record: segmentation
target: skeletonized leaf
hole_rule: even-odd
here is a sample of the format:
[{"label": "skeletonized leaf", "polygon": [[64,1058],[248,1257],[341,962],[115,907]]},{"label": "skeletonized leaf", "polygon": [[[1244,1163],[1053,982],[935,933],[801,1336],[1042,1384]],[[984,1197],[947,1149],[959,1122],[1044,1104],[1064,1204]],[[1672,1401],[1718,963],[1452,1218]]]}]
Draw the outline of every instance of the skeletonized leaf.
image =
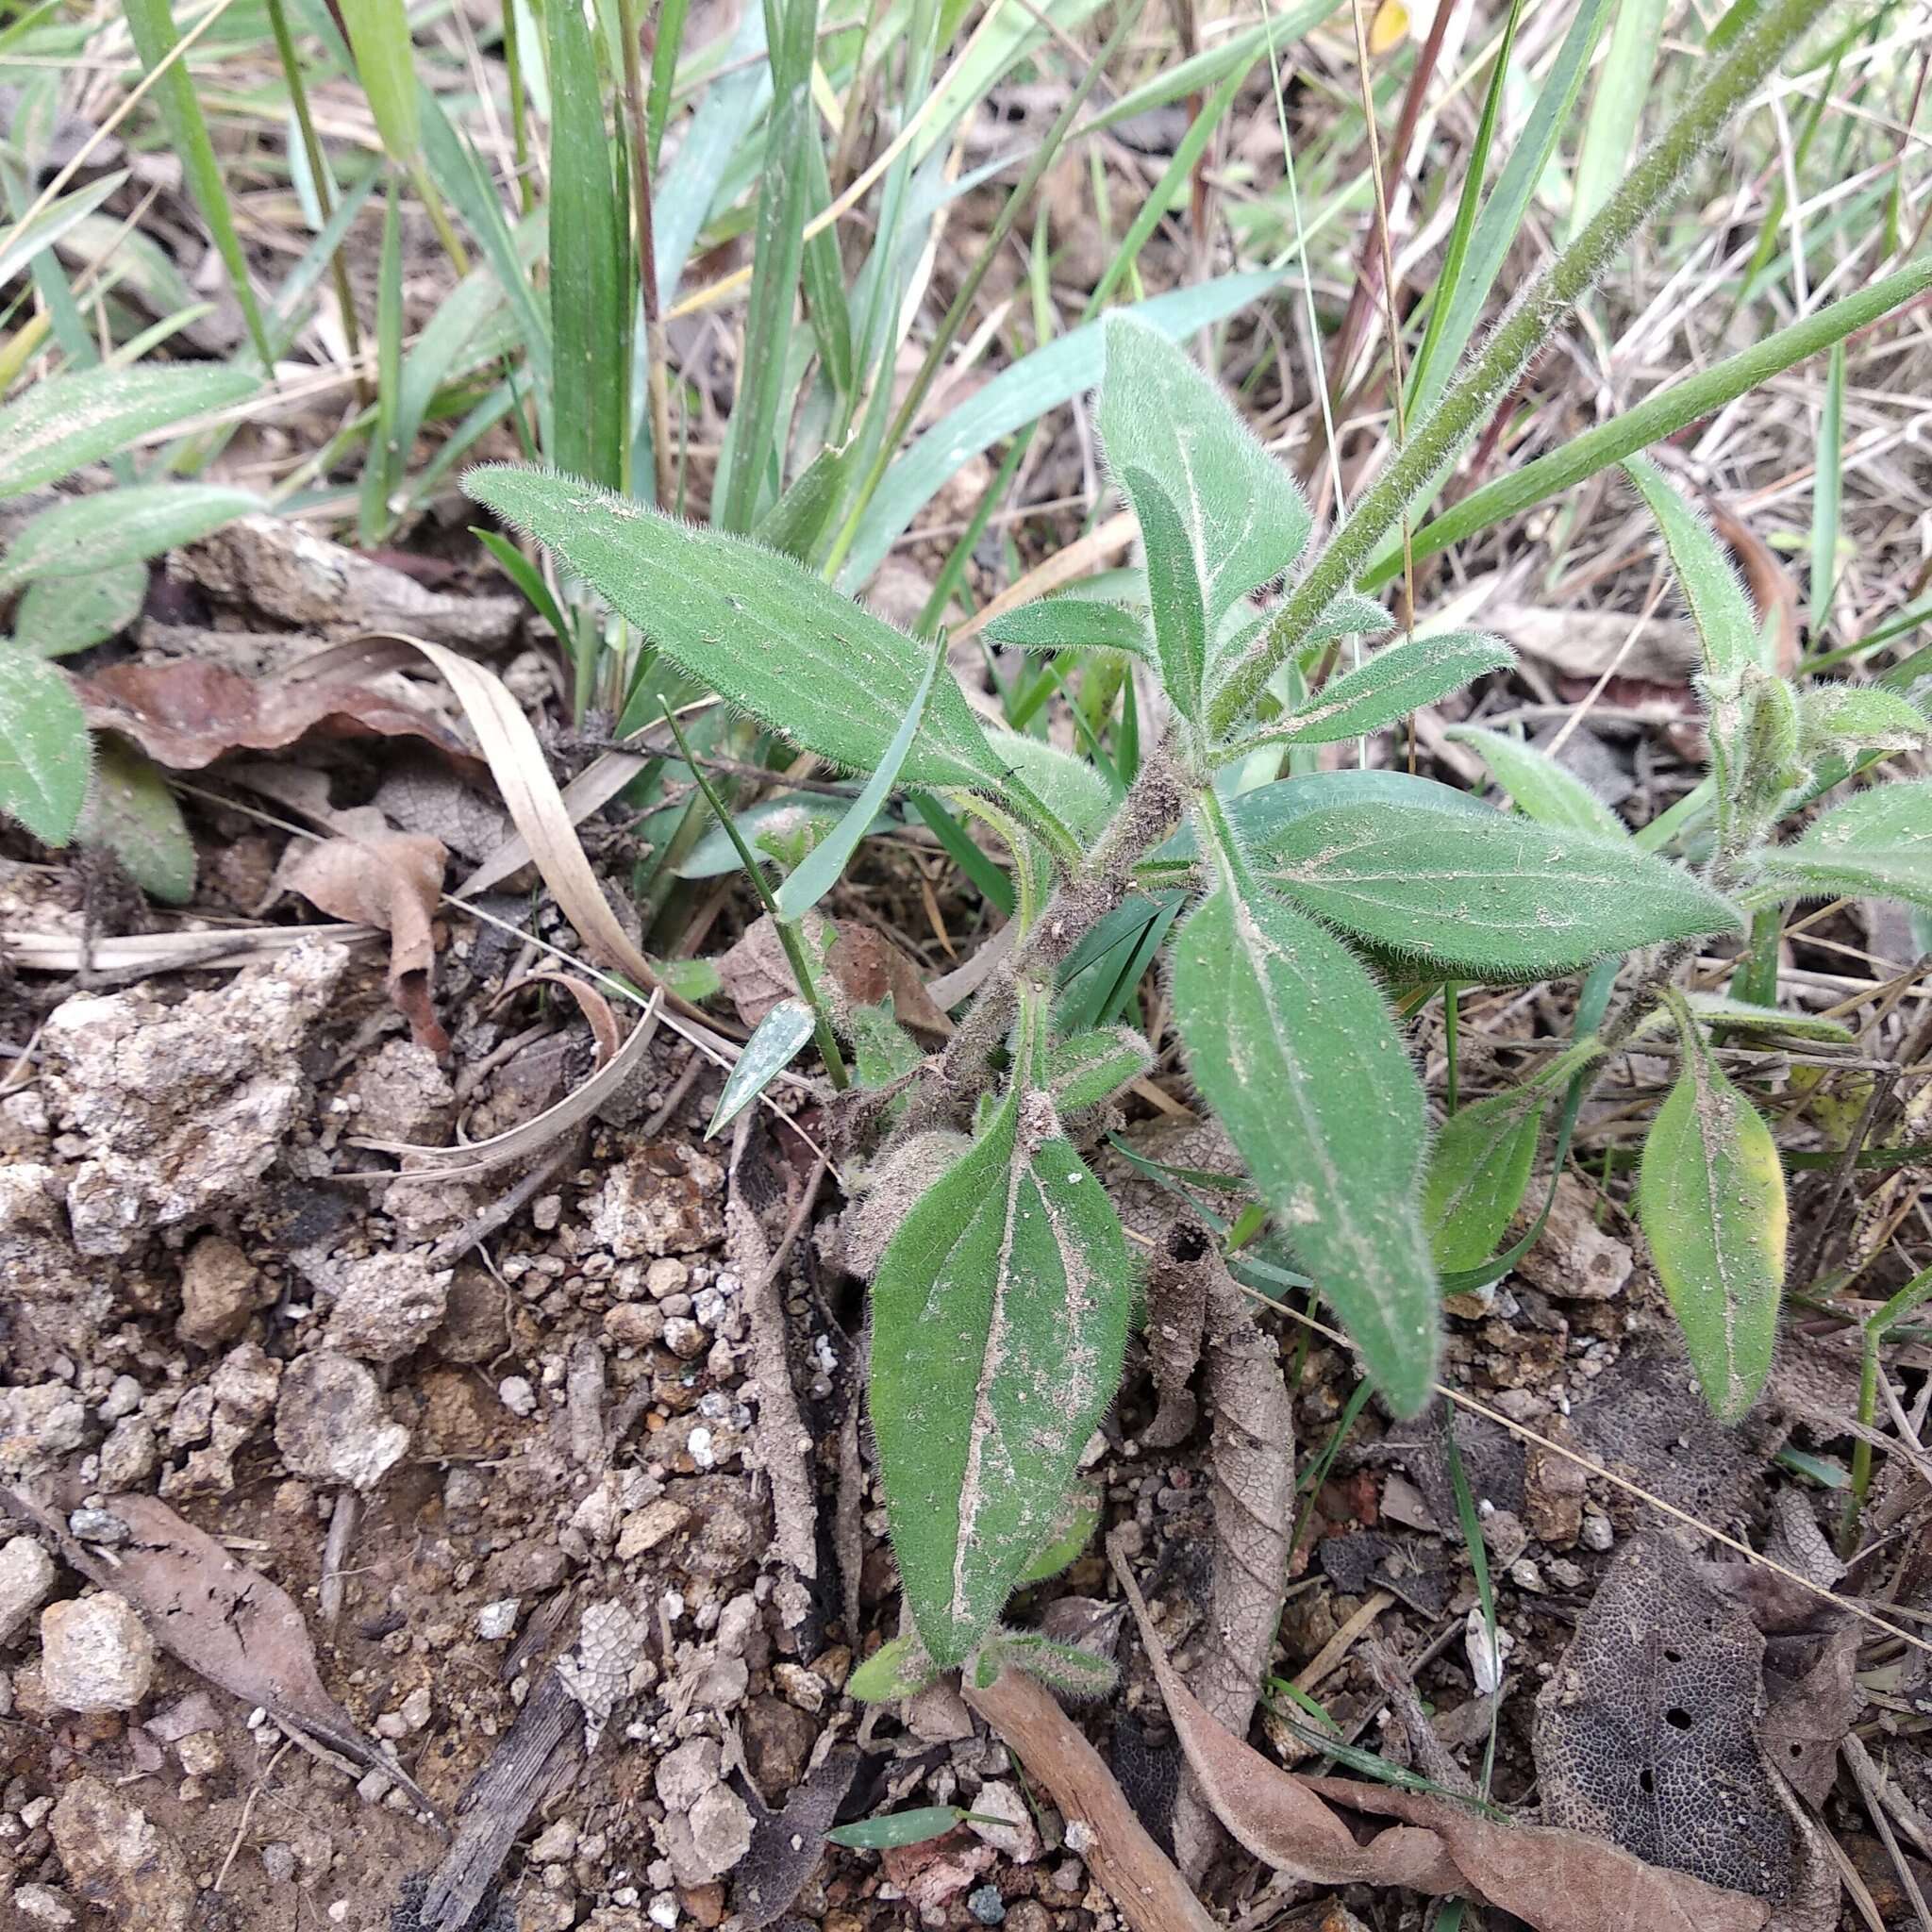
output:
[{"label": "skeletonized leaf", "polygon": [[1518,810],[1551,828],[1579,831],[1616,840],[1627,837],[1627,827],[1583,782],[1547,755],[1517,739],[1477,726],[1457,726],[1445,735],[1452,741],[1469,745],[1480,755],[1500,786],[1508,792]]},{"label": "skeletonized leaf", "polygon": [[1470,683],[1484,673],[1514,664],[1514,653],[1500,639],[1475,632],[1454,632],[1407,640],[1385,648],[1330,682],[1309,702],[1257,735],[1267,741],[1311,743],[1338,741],[1387,725]]},{"label": "skeletonized leaf", "polygon": [[917,1202],[886,1250],[874,1285],[870,1400],[893,1542],[915,1623],[929,1656],[941,1666],[958,1665],[991,1627],[1015,1582],[1053,1531],[1089,1435],[1113,1395],[1121,1370],[1131,1289],[1124,1240],[1112,1203],[1059,1129],[1051,1101],[1042,1091],[1009,1092],[978,1141]]},{"label": "skeletonized leaf", "polygon": [[1448,1274],[1476,1268],[1495,1253],[1528,1189],[1545,1114],[1555,1096],[1527,1091],[1495,1095],[1461,1108],[1445,1122],[1432,1147],[1424,1190],[1424,1217],[1438,1267]]},{"label": "skeletonized leaf", "polygon": [[229,522],[263,509],[262,500],[251,492],[221,485],[188,483],[158,483],[128,486],[58,503],[24,523],[0,563],[0,589],[12,589],[37,577],[87,575],[145,559],[206,536]]},{"label": "skeletonized leaf", "polygon": [[1310,528],[1310,515],[1288,472],[1265,452],[1223,391],[1175,343],[1144,323],[1115,312],[1104,322],[1104,363],[1097,420],[1109,469],[1141,512],[1128,473],[1140,469],[1158,483],[1176,511],[1200,572],[1202,597],[1210,634],[1238,599],[1282,573],[1301,552]]},{"label": "skeletonized leaf", "polygon": [[0,814],[13,818],[43,843],[56,848],[65,844],[76,829],[86,797],[91,763],[89,732],[80,706],[65,675],[52,665],[0,641]]},{"label": "skeletonized leaf", "polygon": [[1274,831],[1262,850],[1258,866],[1270,882],[1296,903],[1342,929],[1456,976],[1481,979],[1541,978],[1574,971],[1602,958],[1670,940],[1737,930],[1740,917],[1730,904],[1683,869],[1634,848],[1576,833],[1557,833],[1524,818],[1493,812],[1466,817],[1387,805],[1337,808],[1306,814]]},{"label": "skeletonized leaf", "polygon": [[810,1007],[801,998],[786,998],[771,1008],[758,1024],[725,1083],[705,1138],[713,1139],[794,1059],[813,1035],[814,1019]]},{"label": "skeletonized leaf", "polygon": [[1142,538],[1154,632],[1164,688],[1178,712],[1191,720],[1198,712],[1205,680],[1209,620],[1203,599],[1202,572],[1175,504],[1157,478],[1141,466],[1130,465],[1122,476],[1135,506]]},{"label": "skeletonized leaf", "polygon": [[1684,1008],[1677,1016],[1684,1069],[1651,1125],[1642,1152],[1638,1196],[1640,1221],[1708,1403],[1720,1419],[1735,1423],[1749,1409],[1768,1376],[1776,1337],[1777,1310],[1786,1265],[1787,1208],[1784,1177],[1773,1136],[1745,1095],[1724,1075],[1701,1030]]},{"label": "skeletonized leaf", "polygon": [[114,636],[137,620],[143,607],[149,583],[148,565],[137,561],[79,577],[44,578],[29,585],[21,597],[14,615],[14,641],[23,648],[47,659],[71,655]]},{"label": "skeletonized leaf", "polygon": [[1154,661],[1154,652],[1143,615],[1126,607],[1088,598],[1070,595],[1047,598],[1018,607],[987,625],[984,634],[989,641],[1027,650],[1056,651],[1084,649],[1115,651]]},{"label": "skeletonized leaf", "polygon": [[1761,874],[1773,894],[1864,895],[1932,906],[1932,780],[1887,784],[1851,796],[1817,819],[1795,842],[1760,853]]},{"label": "skeletonized leaf", "polygon": [[1256,886],[1240,863],[1220,849],[1216,889],[1182,927],[1175,945],[1172,998],[1195,1080],[1231,1136],[1295,1254],[1340,1316],[1389,1403],[1410,1415],[1428,1400],[1439,1342],[1438,1290],[1419,1211],[1418,1184],[1426,1143],[1423,1091],[1384,1003],[1362,965],[1319,924]]},{"label": "skeletonized leaf", "polygon": [[[791,559],[743,539],[702,530],[563,476],[505,465],[471,471],[464,485],[472,496],[538,539],[680,666],[787,738],[845,769],[872,771],[883,758],[925,673],[928,649],[843,597]],[[939,680],[902,775],[913,783],[980,788],[997,780],[1002,769],[955,680]]]},{"label": "skeletonized leaf", "polygon": [[142,364],[129,368],[103,366],[61,375],[38,383],[0,414],[0,498],[10,497],[58,479],[87,464],[113,454],[149,431],[245,400],[260,387],[258,378],[243,371],[214,366]]},{"label": "skeletonized leaf", "polygon": [[108,735],[98,745],[95,770],[78,836],[111,849],[138,886],[163,904],[183,905],[192,898],[196,877],[196,854],[179,805],[158,767],[142,754]]},{"label": "skeletonized leaf", "polygon": [[1047,1072],[1048,1090],[1058,1111],[1068,1115],[1100,1104],[1142,1074],[1153,1063],[1153,1056],[1143,1037],[1128,1027],[1116,1026],[1074,1034],[1058,1042],[1050,1054]]},{"label": "skeletonized leaf", "polygon": [[1732,560],[1707,520],[1687,502],[1650,458],[1631,456],[1623,465],[1659,525],[1672,564],[1701,641],[1707,673],[1716,686],[1733,683],[1750,666],[1772,670],[1746,590]]}]

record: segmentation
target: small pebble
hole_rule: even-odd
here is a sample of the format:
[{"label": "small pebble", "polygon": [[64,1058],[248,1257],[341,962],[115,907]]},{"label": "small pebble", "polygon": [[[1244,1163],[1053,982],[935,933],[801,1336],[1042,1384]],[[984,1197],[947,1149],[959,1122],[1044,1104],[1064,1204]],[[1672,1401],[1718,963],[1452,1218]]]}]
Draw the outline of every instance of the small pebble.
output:
[{"label": "small pebble", "polygon": [[130,1540],[131,1530],[125,1520],[109,1511],[98,1508],[78,1508],[70,1513],[69,1530],[77,1541],[103,1546],[115,1546],[126,1543]]},{"label": "small pebble", "polygon": [[529,1417],[537,1408],[537,1396],[531,1384],[525,1376],[513,1375],[504,1378],[498,1385],[499,1398],[507,1409],[520,1417]]},{"label": "small pebble", "polygon": [[150,1687],[156,1665],[155,1642],[136,1611],[120,1596],[104,1591],[92,1596],[54,1603],[41,1615],[42,1683],[48,1701],[62,1708],[87,1714],[128,1710],[139,1705]]},{"label": "small pebble", "polygon": [[508,1597],[487,1604],[477,1613],[475,1627],[479,1639],[494,1641],[508,1638],[514,1631],[520,1608],[520,1598]]},{"label": "small pebble", "polygon": [[996,1886],[988,1882],[968,1894],[967,1907],[976,1922],[988,1925],[997,1925],[1003,1924],[1007,1916],[1006,1904]]}]

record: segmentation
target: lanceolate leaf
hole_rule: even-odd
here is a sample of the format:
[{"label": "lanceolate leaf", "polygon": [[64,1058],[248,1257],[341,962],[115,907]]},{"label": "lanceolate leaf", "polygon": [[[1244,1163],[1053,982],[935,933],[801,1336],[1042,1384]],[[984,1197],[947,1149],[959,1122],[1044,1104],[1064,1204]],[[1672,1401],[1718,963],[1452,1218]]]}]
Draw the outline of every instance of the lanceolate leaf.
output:
[{"label": "lanceolate leaf", "polygon": [[1496,1095],[1461,1108],[1445,1123],[1432,1148],[1424,1193],[1424,1213],[1437,1265],[1447,1274],[1478,1267],[1497,1250],[1527,1191],[1544,1118],[1558,1095],[1531,1090]]},{"label": "lanceolate leaf", "polygon": [[1773,1136],[1742,1092],[1728,1080],[1687,1008],[1678,1008],[1678,1031],[1684,1056],[1684,1069],[1651,1126],[1643,1150],[1638,1197],[1641,1224],[1685,1337],[1690,1358],[1713,1411],[1724,1421],[1740,1421],[1758,1394],[1771,1367],[1786,1258],[1787,1209],[1784,1179]]},{"label": "lanceolate leaf", "polygon": [[1585,832],[1616,841],[1627,837],[1627,827],[1580,779],[1545,754],[1517,739],[1475,726],[1461,726],[1445,734],[1453,741],[1469,745],[1482,757],[1500,786],[1509,793],[1518,811],[1553,829]]},{"label": "lanceolate leaf", "polygon": [[94,774],[77,835],[87,842],[104,845],[114,853],[137,885],[156,899],[176,906],[192,900],[196,878],[196,855],[180,807],[158,766],[136,750],[108,734],[100,741]]},{"label": "lanceolate leaf", "polygon": [[1807,689],[1798,699],[1801,756],[1807,759],[1833,753],[1841,755],[1869,750],[1888,752],[1925,748],[1932,736],[1925,715],[1899,692],[1877,686],[1857,687],[1825,683]]},{"label": "lanceolate leaf", "polygon": [[1862,895],[1932,906],[1932,780],[1887,784],[1851,796],[1817,819],[1797,841],[1759,854],[1764,891],[1754,896],[1809,895]]},{"label": "lanceolate leaf", "polygon": [[1514,653],[1500,640],[1481,633],[1457,632],[1411,639],[1385,647],[1353,669],[1330,680],[1317,695],[1289,716],[1271,724],[1248,742],[1320,743],[1343,741],[1387,725],[1470,683],[1484,673],[1514,663]]},{"label": "lanceolate leaf", "polygon": [[1203,601],[1203,587],[1189,532],[1184,528],[1177,508],[1158,481],[1143,469],[1132,465],[1123,477],[1133,499],[1142,536],[1153,623],[1163,684],[1177,712],[1191,719],[1198,715],[1205,678],[1209,621]]},{"label": "lanceolate leaf", "polygon": [[1016,608],[986,626],[985,635],[991,641],[1025,649],[1052,651],[1088,649],[1116,651],[1153,661],[1155,654],[1143,615],[1125,607],[1083,597],[1062,596],[1041,600]]},{"label": "lanceolate leaf", "polygon": [[1771,670],[1747,593],[1732,561],[1707,522],[1687,503],[1651,460],[1633,457],[1623,465],[1657,520],[1702,644],[1707,674],[1715,687],[1729,688],[1750,665]]},{"label": "lanceolate leaf", "polygon": [[1393,627],[1392,616],[1374,599],[1351,591],[1340,593],[1311,626],[1304,642],[1304,647],[1349,635],[1380,636]]},{"label": "lanceolate leaf", "polygon": [[[475,498],[537,538],[677,664],[796,743],[846,769],[872,771],[884,757],[927,668],[927,649],[851,602],[792,561],[746,540],[703,531],[564,476],[496,465],[471,473],[465,486]],[[938,682],[901,776],[918,784],[982,788],[1000,779],[1003,768],[953,678]]]},{"label": "lanceolate leaf", "polygon": [[1050,1099],[1035,1090],[1008,1094],[976,1144],[920,1199],[889,1245],[875,1278],[870,1401],[895,1551],[918,1631],[935,1663],[956,1666],[991,1629],[1015,1582],[1054,1531],[1088,1437],[1113,1395],[1121,1370],[1130,1296],[1128,1257],[1119,1222],[1102,1188],[1060,1132]]},{"label": "lanceolate leaf", "polygon": [[1439,1343],[1438,1290],[1417,1201],[1426,1137],[1423,1091],[1381,996],[1359,961],[1318,923],[1259,889],[1219,833],[1216,887],[1182,928],[1175,945],[1172,997],[1195,1081],[1236,1143],[1291,1247],[1344,1324],[1385,1399],[1403,1415],[1417,1412],[1429,1398]]},{"label": "lanceolate leaf", "polygon": [[783,999],[763,1017],[746,1043],[719,1097],[706,1138],[714,1138],[791,1062],[812,1037],[815,1023],[811,1008],[802,998]]},{"label": "lanceolate leaf", "polygon": [[1143,1037],[1128,1027],[1117,1026],[1074,1034],[1055,1045],[1048,1063],[1048,1088],[1058,1110],[1066,1115],[1101,1103],[1148,1071],[1154,1058]]},{"label": "lanceolate leaf", "polygon": [[1108,466],[1141,512],[1129,472],[1142,470],[1161,487],[1177,513],[1201,574],[1202,597],[1210,634],[1238,599],[1282,573],[1299,555],[1310,528],[1309,513],[1287,471],[1264,451],[1218,385],[1197,368],[1181,349],[1152,326],[1115,313],[1105,320],[1105,360],[1097,419]]},{"label": "lanceolate leaf", "polygon": [[16,820],[44,844],[59,848],[73,836],[84,806],[90,772],[90,739],[82,711],[66,676],[58,668],[0,641],[0,815]]},{"label": "lanceolate leaf", "polygon": [[204,537],[229,522],[263,508],[262,501],[252,493],[221,485],[187,483],[132,485],[58,503],[23,524],[0,563],[0,589],[11,589],[37,577],[87,575],[147,558]]},{"label": "lanceolate leaf", "polygon": [[147,563],[136,561],[75,577],[45,577],[28,586],[15,608],[13,625],[15,643],[45,658],[71,655],[112,637],[135,622],[143,608],[150,578]]},{"label": "lanceolate leaf", "polygon": [[190,417],[241,403],[257,391],[259,379],[242,371],[211,366],[142,366],[127,368],[101,366],[40,381],[0,414],[0,497],[10,497],[59,478],[86,464],[116,453],[141,435]]},{"label": "lanceolate leaf", "polygon": [[1578,833],[1557,833],[1519,817],[1491,812],[1466,817],[1385,805],[1342,807],[1308,813],[1276,829],[1257,858],[1257,868],[1277,890],[1332,924],[1454,976],[1494,980],[1533,979],[1569,973],[1602,958],[1670,940],[1738,929],[1739,916],[1730,904],[1682,869],[1637,850]]}]

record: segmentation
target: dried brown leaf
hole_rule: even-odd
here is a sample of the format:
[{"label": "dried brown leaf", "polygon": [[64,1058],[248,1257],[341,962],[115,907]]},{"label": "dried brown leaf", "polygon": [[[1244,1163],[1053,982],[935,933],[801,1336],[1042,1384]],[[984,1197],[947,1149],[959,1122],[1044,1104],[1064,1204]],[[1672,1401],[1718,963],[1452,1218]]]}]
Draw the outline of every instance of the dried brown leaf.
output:
[{"label": "dried brown leaf", "polygon": [[475,757],[433,715],[362,683],[335,678],[253,680],[223,666],[191,658],[162,664],[117,664],[80,682],[77,691],[90,725],[126,736],[160,763],[175,770],[200,770],[234,750],[282,750],[310,736],[338,739],[414,738],[427,742],[475,771]]},{"label": "dried brown leaf", "polygon": [[[1357,1883],[1477,1899],[1512,1912],[1540,1932],[1759,1932],[1769,1914],[1764,1904],[1644,1863],[1619,1848],[1560,1828],[1493,1822],[1455,1800],[1350,1781],[1301,1778],[1277,1767],[1224,1729],[1188,1690],[1167,1657],[1118,1547],[1110,1552],[1188,1760],[1217,1815],[1245,1849],[1281,1872],[1308,1882],[1331,1885]],[[1360,1846],[1329,1802],[1401,1822]]]},{"label": "dried brown leaf", "polygon": [[280,883],[336,918],[378,926],[391,935],[387,986],[392,1003],[408,1020],[416,1043],[440,1056],[448,1050],[448,1037],[436,1016],[430,991],[434,967],[433,918],[440,897],[447,855],[441,841],[425,834],[394,833],[373,807],[335,815],[341,835],[294,849],[280,872]]},{"label": "dried brown leaf", "polygon": [[835,1746],[788,1798],[782,1809],[774,1812],[766,1807],[748,1777],[746,1799],[754,1816],[751,1844],[736,1874],[735,1902],[746,1924],[755,1928],[770,1927],[789,1910],[820,1861],[824,1839],[856,1775],[860,1755],[847,1746]]}]

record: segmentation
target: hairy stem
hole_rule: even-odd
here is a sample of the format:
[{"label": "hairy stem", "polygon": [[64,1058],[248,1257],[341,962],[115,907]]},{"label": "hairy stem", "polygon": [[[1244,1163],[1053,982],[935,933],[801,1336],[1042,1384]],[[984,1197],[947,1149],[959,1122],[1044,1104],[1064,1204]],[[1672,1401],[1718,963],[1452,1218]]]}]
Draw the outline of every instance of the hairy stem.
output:
[{"label": "hairy stem", "polygon": [[1524,291],[1471,365],[1450,387],[1340,527],[1269,628],[1249,648],[1216,692],[1208,717],[1211,735],[1224,736],[1257,700],[1270,677],[1337,593],[1349,587],[1370,560],[1379,541],[1501,404],[1573,308],[1607,270],[1632,237],[1680,183],[1691,165],[1821,12],[1820,0],[1767,0],[1765,7],[1697,84],[1680,115],[1640,158],[1618,191],[1580,234]]}]

